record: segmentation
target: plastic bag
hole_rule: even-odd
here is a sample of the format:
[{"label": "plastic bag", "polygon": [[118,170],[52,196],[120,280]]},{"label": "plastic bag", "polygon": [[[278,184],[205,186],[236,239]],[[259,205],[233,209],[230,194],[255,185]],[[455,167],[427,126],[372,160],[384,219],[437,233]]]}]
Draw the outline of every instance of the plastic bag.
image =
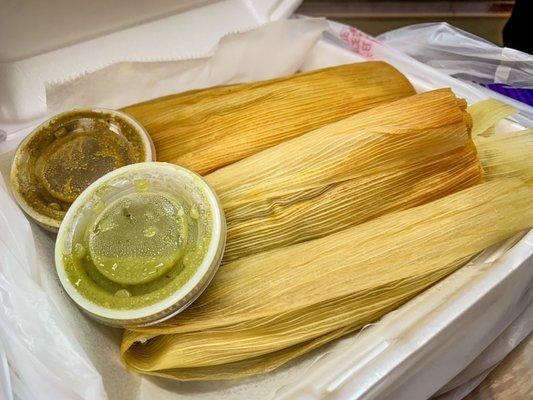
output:
[{"label": "plastic bag", "polygon": [[533,333],[528,338],[524,339],[495,369],[490,372],[485,380],[472,392],[464,400],[480,400],[478,399],[491,400],[524,399],[531,399],[533,392],[533,383],[531,380],[531,372],[533,369]]},{"label": "plastic bag", "polygon": [[409,26],[384,33],[376,38],[380,41],[395,48],[426,64],[457,78],[485,84],[499,83],[522,88],[533,88],[533,56],[511,48],[502,48],[481,38],[445,23],[428,23]]},{"label": "plastic bag", "polygon": [[12,398],[8,389],[10,385],[18,398],[45,399],[55,398],[74,399],[105,399],[106,395],[103,388],[101,377],[75,339],[68,324],[49,300],[47,294],[40,285],[41,278],[38,269],[44,268],[36,253],[32,232],[29,224],[17,206],[7,193],[6,188],[0,183],[0,271],[0,347],[0,361],[3,361],[0,368],[0,379],[6,400]]},{"label": "plastic bag", "polygon": [[[533,301],[529,305],[520,316],[515,319],[498,338],[491,343],[483,352],[452,380],[438,391],[432,398],[435,400],[454,400],[463,398],[482,383],[486,386],[485,380],[495,369],[499,369],[509,355],[513,353],[517,350],[517,346],[521,345],[528,340],[527,338],[533,330]],[[513,379],[516,384],[516,390],[528,383],[527,372],[521,376],[514,376]],[[533,358],[531,366],[533,367]],[[531,343],[533,348],[533,340]]]},{"label": "plastic bag", "polygon": [[[529,106],[533,106],[533,56],[511,48],[501,47],[446,23],[428,23],[409,26],[385,33],[377,37],[380,42],[401,51],[419,61],[427,65],[463,81],[476,84],[483,90],[487,87],[493,91],[490,96],[497,92]],[[519,108],[523,114],[533,118],[533,108],[526,106],[520,107],[520,103],[512,104]]]}]

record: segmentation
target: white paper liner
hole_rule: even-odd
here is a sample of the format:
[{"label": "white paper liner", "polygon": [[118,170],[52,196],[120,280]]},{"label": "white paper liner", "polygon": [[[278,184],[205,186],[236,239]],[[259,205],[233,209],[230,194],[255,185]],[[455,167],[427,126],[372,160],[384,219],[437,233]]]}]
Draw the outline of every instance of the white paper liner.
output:
[{"label": "white paper liner", "polygon": [[121,62],[65,82],[47,85],[47,104],[50,110],[57,111],[77,107],[96,107],[117,108],[145,100],[183,91],[219,85],[267,79],[291,74],[297,71],[308,51],[327,27],[327,21],[320,19],[310,20],[282,20],[265,25],[251,31],[225,36],[207,57],[176,61],[144,62]]}]

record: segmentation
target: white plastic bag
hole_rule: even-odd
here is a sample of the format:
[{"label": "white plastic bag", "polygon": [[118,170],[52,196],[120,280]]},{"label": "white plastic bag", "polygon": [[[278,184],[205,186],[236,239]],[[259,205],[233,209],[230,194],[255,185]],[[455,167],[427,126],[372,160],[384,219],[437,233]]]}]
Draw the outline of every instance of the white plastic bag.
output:
[{"label": "white plastic bag", "polygon": [[510,324],[500,336],[495,340],[473,361],[453,379],[440,389],[432,398],[435,400],[454,400],[463,398],[479,385],[519,344],[527,338],[533,330],[533,301],[528,306],[520,316],[516,318],[514,322]]},{"label": "white plastic bag", "polygon": [[47,399],[53,398],[60,399],[106,399],[100,375],[89,361],[87,356],[74,337],[68,324],[50,300],[41,286],[39,269],[44,267],[36,254],[34,241],[30,225],[12,199],[8,195],[5,187],[0,184],[0,339],[1,350],[0,359],[4,359],[0,373],[5,399],[13,398],[7,388],[11,386],[18,398]]},{"label": "white plastic bag", "polygon": [[533,56],[511,48],[501,47],[481,38],[443,22],[444,23],[429,23],[413,25],[387,32],[376,38],[381,42],[402,51],[417,60],[457,78],[478,83],[500,83],[521,88],[533,88]]},{"label": "white plastic bag", "polygon": [[[463,81],[476,86],[490,96],[509,103],[519,109],[521,116],[530,121],[528,125],[523,119],[519,122],[527,126],[533,126],[533,118],[532,95],[523,89],[533,89],[533,56],[517,50],[498,46],[481,38],[445,23],[428,23],[409,26],[391,31],[378,36],[377,39],[383,44],[400,51],[422,63]],[[519,101],[513,100],[498,93],[510,95]],[[500,85],[510,86],[510,90]],[[481,85],[490,85],[488,89]],[[515,89],[522,89],[520,93]]]}]

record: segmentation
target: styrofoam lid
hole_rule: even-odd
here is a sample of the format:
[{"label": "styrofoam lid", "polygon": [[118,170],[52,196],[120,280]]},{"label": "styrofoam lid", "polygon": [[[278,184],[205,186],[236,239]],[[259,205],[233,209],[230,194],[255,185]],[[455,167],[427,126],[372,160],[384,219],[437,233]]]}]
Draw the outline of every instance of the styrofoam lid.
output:
[{"label": "styrofoam lid", "polygon": [[140,1],[118,0],[112,2],[105,0],[94,0],[89,2],[81,0],[55,0],[43,2],[38,0],[30,0],[22,2],[5,2],[0,13],[0,37],[2,41],[0,47],[0,62],[7,62],[29,57],[63,47],[166,16],[202,6],[215,0],[164,0]]},{"label": "styrofoam lid", "polygon": [[43,119],[46,115],[46,86],[51,83],[65,81],[122,61],[149,62],[205,57],[222,37],[233,32],[250,30],[264,23],[288,17],[300,3],[300,0],[192,0],[114,1],[96,0],[89,2],[78,0],[55,0],[44,2],[31,0],[24,2],[4,2],[0,16],[0,88],[0,129],[8,134]]}]

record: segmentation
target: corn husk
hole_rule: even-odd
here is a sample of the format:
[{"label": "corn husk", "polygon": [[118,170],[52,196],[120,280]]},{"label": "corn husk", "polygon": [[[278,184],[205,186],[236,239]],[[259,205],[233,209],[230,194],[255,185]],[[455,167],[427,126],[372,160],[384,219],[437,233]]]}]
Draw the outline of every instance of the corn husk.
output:
[{"label": "corn husk", "polygon": [[495,179],[503,177],[519,177],[527,181],[533,180],[533,129],[497,134],[485,137],[480,137],[476,139],[476,143],[479,150],[479,156],[482,162],[485,173],[487,179]]},{"label": "corn husk", "polygon": [[487,136],[494,133],[495,124],[499,121],[517,112],[515,108],[503,102],[493,99],[488,99],[476,103],[468,107],[467,111],[473,120],[472,137],[476,138],[479,136]]},{"label": "corn husk", "polygon": [[175,163],[204,174],[234,162],[291,138],[364,110],[414,94],[414,89],[407,79],[393,67],[383,62],[365,62],[329,68],[266,81],[197,90],[165,97],[127,107],[123,110],[136,118],[147,130],[153,139],[158,160]]},{"label": "corn husk", "polygon": [[495,179],[505,177],[519,177],[527,181],[533,179],[533,135],[533,129],[528,129],[520,131],[495,133],[494,126],[502,119],[516,113],[516,109],[500,101],[490,99],[473,104],[467,109],[472,118],[473,127],[472,134],[484,172],[485,179]]},{"label": "corn husk", "polygon": [[233,378],[268,371],[305,352],[373,321],[433,284],[463,264],[467,259],[483,249],[533,225],[533,188],[517,178],[506,178],[484,183],[421,206],[387,215],[323,238],[237,260],[221,268],[205,293],[186,311],[171,320],[159,325],[125,333],[121,349],[124,362],[136,371],[182,379],[218,379]]},{"label": "corn husk", "polygon": [[450,90],[442,89],[413,96],[360,113],[283,143],[205,176],[218,195],[225,210],[228,228],[228,238],[224,258],[225,262],[256,253],[325,236],[386,213],[422,204],[481,182],[482,174],[475,147],[470,137],[471,120],[465,110],[466,104],[456,98]]}]

